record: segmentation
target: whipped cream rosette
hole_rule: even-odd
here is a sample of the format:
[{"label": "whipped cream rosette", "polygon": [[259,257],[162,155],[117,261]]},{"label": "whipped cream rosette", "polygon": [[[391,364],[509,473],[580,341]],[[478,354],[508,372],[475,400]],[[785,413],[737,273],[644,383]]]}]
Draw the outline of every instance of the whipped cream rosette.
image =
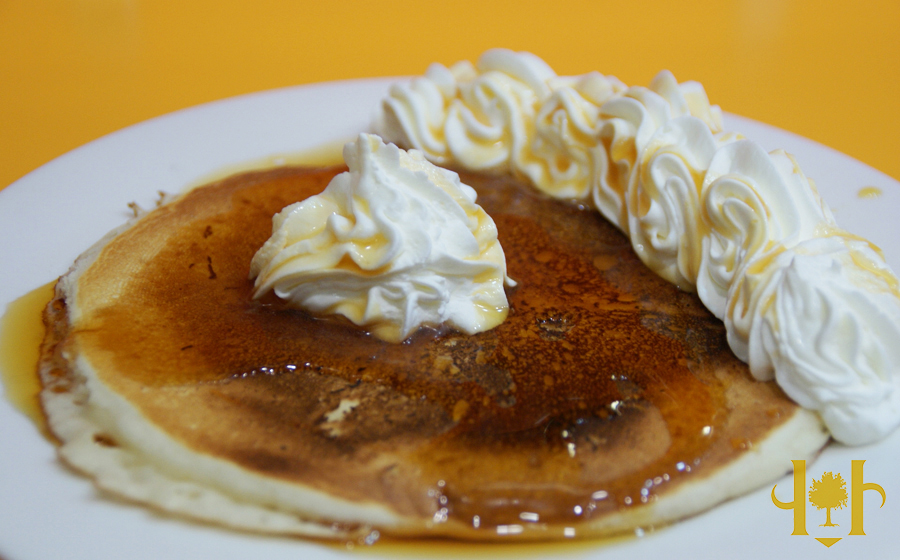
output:
[{"label": "whipped cream rosette", "polygon": [[683,289],[696,291],[702,302],[725,323],[731,348],[759,380],[775,378],[788,395],[805,407],[818,411],[837,441],[862,445],[883,438],[900,423],[900,294],[896,277],[874,245],[840,229],[811,181],[802,173],[793,157],[781,151],[766,153],[759,145],[722,130],[720,109],[711,105],[700,83],[678,83],[669,71],[658,74],[647,88],[626,86],[614,78],[592,73],[576,77],[559,77],[533,54],[491,49],[476,64],[432,65],[425,76],[393,88],[384,102],[375,128],[387,139],[421,151],[435,163],[525,176],[545,194],[593,206],[629,237],[636,252],[651,269]]},{"label": "whipped cream rosette", "polygon": [[250,273],[256,284],[255,298],[272,291],[278,296],[315,314],[337,314],[368,328],[379,338],[396,342],[406,338],[421,325],[436,326],[446,323],[470,334],[490,329],[503,321],[509,311],[503,284],[513,282],[506,277],[506,262],[493,220],[475,202],[475,190],[461,183],[457,174],[431,165],[418,151],[405,152],[375,136],[363,134],[343,148],[349,171],[335,177],[322,193],[291,205],[273,217],[273,235],[253,257]]}]

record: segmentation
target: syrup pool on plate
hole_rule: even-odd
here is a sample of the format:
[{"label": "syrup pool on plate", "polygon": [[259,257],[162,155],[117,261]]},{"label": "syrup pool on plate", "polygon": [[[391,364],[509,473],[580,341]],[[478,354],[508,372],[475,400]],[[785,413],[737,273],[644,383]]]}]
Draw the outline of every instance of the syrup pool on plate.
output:
[{"label": "syrup pool on plate", "polygon": [[9,304],[0,320],[0,367],[5,395],[15,408],[31,419],[46,437],[50,437],[40,405],[38,396],[41,387],[36,368],[39,355],[39,347],[44,335],[44,327],[41,317],[42,311],[53,296],[55,281],[44,285],[22,296]]}]

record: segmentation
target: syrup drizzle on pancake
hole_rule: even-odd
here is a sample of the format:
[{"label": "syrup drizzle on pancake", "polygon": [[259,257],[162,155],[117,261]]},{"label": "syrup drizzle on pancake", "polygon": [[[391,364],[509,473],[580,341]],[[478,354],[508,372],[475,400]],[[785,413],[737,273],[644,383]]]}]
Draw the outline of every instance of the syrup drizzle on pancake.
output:
[{"label": "syrup drizzle on pancake", "polygon": [[[100,377],[169,434],[199,452],[225,458],[257,473],[309,485],[351,501],[387,503],[396,511],[434,524],[456,522],[479,529],[518,531],[534,523],[562,527],[653,500],[655,495],[734,458],[747,443],[767,433],[792,406],[774,385],[755,382],[728,349],[723,328],[692,295],[681,292],[643,267],[622,235],[595,213],[546,198],[509,179],[460,174],[478,193],[478,201],[496,221],[511,277],[519,284],[509,292],[511,311],[506,323],[473,337],[444,329],[423,329],[403,344],[385,343],[340,320],[313,317],[271,298],[254,302],[248,272],[250,258],[270,234],[271,216],[285,205],[320,192],[339,169],[286,168],[240,175],[193,191],[176,203],[156,210],[111,244],[79,281],[79,306],[86,310],[72,334],[82,348],[92,349]],[[737,387],[749,405],[737,414],[728,391]],[[109,273],[122,266],[126,275]],[[752,404],[765,403],[761,414]]]}]

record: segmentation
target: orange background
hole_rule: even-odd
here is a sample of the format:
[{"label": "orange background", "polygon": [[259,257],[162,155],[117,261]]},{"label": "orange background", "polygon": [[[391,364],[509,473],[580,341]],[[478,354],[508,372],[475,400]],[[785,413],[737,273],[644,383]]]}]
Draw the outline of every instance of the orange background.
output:
[{"label": "orange background", "polygon": [[900,115],[900,5],[898,1],[735,0],[712,2],[479,0],[444,2],[319,0],[315,1],[259,0],[236,2],[224,0],[0,0],[0,189],[53,158],[102,135],[155,116],[208,101],[258,90],[327,80],[422,73],[431,61],[473,60],[484,50],[497,45],[540,55],[561,75],[595,70],[616,76],[629,84],[644,85],[663,67],[672,70],[680,81],[697,80],[705,85],[712,102],[729,111],[767,122],[829,145],[900,179],[900,142],[896,141]]}]

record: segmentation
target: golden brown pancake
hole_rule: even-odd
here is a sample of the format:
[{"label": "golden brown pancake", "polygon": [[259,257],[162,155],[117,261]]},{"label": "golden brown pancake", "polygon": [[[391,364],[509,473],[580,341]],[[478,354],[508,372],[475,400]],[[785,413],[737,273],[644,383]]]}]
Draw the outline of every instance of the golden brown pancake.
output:
[{"label": "golden brown pancake", "polygon": [[254,300],[248,273],[251,258],[271,233],[271,216],[288,204],[320,192],[339,169],[284,168],[243,174],[188,192],[100,241],[60,282],[46,316],[48,327],[41,366],[45,408],[65,461],[92,476],[100,487],[168,511],[244,529],[342,538],[374,528],[385,534],[491,539],[500,537],[545,538],[607,534],[670,521],[702,510],[788,472],[791,459],[808,458],[828,440],[816,417],[793,404],[774,384],[755,382],[727,347],[724,328],[697,300],[656,276],[635,257],[627,239],[594,212],[544,197],[512,179],[460,174],[478,193],[478,202],[494,218],[516,288],[508,290],[511,314],[498,328],[472,336],[445,329],[423,329],[401,345],[383,342],[344,321],[310,316],[275,299]]}]

